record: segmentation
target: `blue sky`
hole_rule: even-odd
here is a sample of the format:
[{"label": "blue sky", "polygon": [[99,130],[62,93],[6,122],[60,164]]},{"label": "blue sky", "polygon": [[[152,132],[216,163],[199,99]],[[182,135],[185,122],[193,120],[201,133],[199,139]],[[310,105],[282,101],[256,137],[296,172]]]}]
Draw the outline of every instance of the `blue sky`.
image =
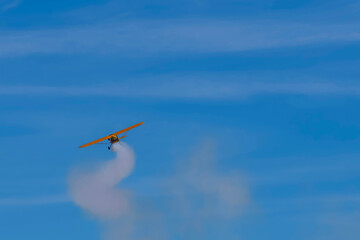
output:
[{"label": "blue sky", "polygon": [[[360,179],[359,175],[360,115],[358,111],[360,104],[360,58],[359,1],[322,0],[218,1],[86,1],[0,0],[0,239],[114,239],[124,233],[114,233],[118,229],[133,229],[132,235],[122,239],[221,239],[358,239],[360,235]],[[137,158],[134,173],[118,186],[132,192],[137,210],[131,219],[120,219],[115,222],[102,220],[88,213],[72,202],[68,187],[69,172],[76,166],[107,161],[115,156],[101,145],[78,150],[81,144],[141,121],[146,123],[130,133],[126,141],[135,151]],[[233,204],[226,196],[239,201]]]}]

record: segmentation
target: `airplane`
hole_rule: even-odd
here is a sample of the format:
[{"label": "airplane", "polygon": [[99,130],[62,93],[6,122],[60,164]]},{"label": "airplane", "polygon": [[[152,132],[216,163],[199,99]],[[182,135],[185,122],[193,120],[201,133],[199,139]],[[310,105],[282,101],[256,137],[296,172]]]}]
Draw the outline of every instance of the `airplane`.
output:
[{"label": "airplane", "polygon": [[119,140],[125,138],[126,136],[127,135],[119,137],[118,136],[118,135],[126,132],[130,130],[143,124],[145,122],[140,122],[142,123],[139,123],[124,129],[109,135],[99,139],[93,141],[83,145],[78,148],[83,148],[94,144],[98,144],[103,141],[108,139],[109,143],[103,143],[106,144],[110,144],[110,146],[108,146],[108,148],[110,151],[112,144],[119,142]]}]

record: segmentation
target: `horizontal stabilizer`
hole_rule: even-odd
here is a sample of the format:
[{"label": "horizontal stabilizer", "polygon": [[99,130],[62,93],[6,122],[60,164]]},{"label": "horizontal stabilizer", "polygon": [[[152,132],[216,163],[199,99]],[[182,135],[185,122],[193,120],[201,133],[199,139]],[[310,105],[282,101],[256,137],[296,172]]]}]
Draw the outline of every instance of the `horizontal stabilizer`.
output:
[{"label": "horizontal stabilizer", "polygon": [[127,136],[123,136],[118,138],[119,140],[125,138]]}]

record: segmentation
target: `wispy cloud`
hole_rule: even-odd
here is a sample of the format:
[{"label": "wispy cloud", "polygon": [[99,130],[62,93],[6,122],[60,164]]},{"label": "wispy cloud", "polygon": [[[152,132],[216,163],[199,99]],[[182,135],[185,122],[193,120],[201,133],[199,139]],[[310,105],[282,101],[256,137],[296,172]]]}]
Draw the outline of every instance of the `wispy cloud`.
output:
[{"label": "wispy cloud", "polygon": [[192,20],[157,20],[125,22],[97,25],[65,28],[56,30],[51,29],[19,31],[0,31],[0,57],[33,54],[57,54],[80,53],[122,54],[129,55],[143,55],[164,52],[170,53],[197,52],[229,52],[271,48],[288,47],[310,44],[332,42],[360,41],[359,23],[333,24],[319,24],[259,21],[254,22],[246,21],[231,21],[199,19]]},{"label": "wispy cloud", "polygon": [[350,179],[356,179],[358,175],[357,173],[360,169],[360,165],[356,163],[350,163],[346,164],[344,163],[340,166],[336,163],[337,164],[327,162],[328,163],[325,165],[298,166],[289,168],[275,169],[271,171],[259,172],[255,174],[250,178],[250,182],[257,186],[273,186],[290,185],[315,183],[320,183],[325,182],[329,183],[342,181]]},{"label": "wispy cloud", "polygon": [[66,203],[70,202],[70,199],[66,196],[60,195],[58,196],[43,196],[39,197],[23,198],[0,198],[0,207],[3,206],[22,206],[41,205],[46,205],[53,204]]},{"label": "wispy cloud", "polygon": [[[127,82],[122,84],[113,83],[91,86],[28,86],[24,85],[16,86],[0,86],[0,96],[22,95],[27,96],[62,96],[66,97],[81,96],[101,96],[125,98],[140,98],[169,99],[210,100],[214,99],[219,100],[239,100],[254,96],[263,95],[306,95],[329,96],[333,95],[338,96],[360,96],[360,85],[351,83],[345,83],[318,81],[284,81],[280,82],[268,81],[240,81],[233,80],[229,81],[211,78],[210,76],[208,81],[197,78],[174,78],[167,81],[157,79],[154,77],[140,82],[138,81]],[[203,79],[208,78],[204,75]]]},{"label": "wispy cloud", "polygon": [[360,210],[341,212],[336,212],[336,211],[328,213],[316,219],[318,224],[322,226],[318,231],[314,239],[325,239],[332,240],[343,239],[356,240],[360,234],[359,222],[360,220]]},{"label": "wispy cloud", "polygon": [[0,0],[0,6],[2,7],[0,7],[2,11],[6,11],[16,7],[21,3],[21,0]]},{"label": "wispy cloud", "polygon": [[356,193],[351,193],[353,194],[332,194],[318,195],[320,194],[315,195],[301,196],[297,196],[277,198],[270,199],[263,201],[266,204],[275,205],[301,205],[305,207],[305,205],[321,204],[324,206],[325,204],[329,206],[342,206],[349,203],[356,204],[359,208],[360,206],[360,194]]}]

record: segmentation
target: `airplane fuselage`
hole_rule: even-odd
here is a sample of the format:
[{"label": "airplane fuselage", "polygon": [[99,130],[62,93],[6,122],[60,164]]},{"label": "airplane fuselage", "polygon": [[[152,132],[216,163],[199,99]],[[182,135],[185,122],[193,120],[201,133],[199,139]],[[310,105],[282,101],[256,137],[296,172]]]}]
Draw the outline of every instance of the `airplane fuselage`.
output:
[{"label": "airplane fuselage", "polygon": [[116,136],[112,136],[108,139],[111,144],[118,142],[119,142],[119,138]]},{"label": "airplane fuselage", "polygon": [[108,148],[110,150],[112,146],[112,144],[119,142],[119,138],[115,135],[116,136],[110,136],[112,137],[108,138],[110,145]]}]

